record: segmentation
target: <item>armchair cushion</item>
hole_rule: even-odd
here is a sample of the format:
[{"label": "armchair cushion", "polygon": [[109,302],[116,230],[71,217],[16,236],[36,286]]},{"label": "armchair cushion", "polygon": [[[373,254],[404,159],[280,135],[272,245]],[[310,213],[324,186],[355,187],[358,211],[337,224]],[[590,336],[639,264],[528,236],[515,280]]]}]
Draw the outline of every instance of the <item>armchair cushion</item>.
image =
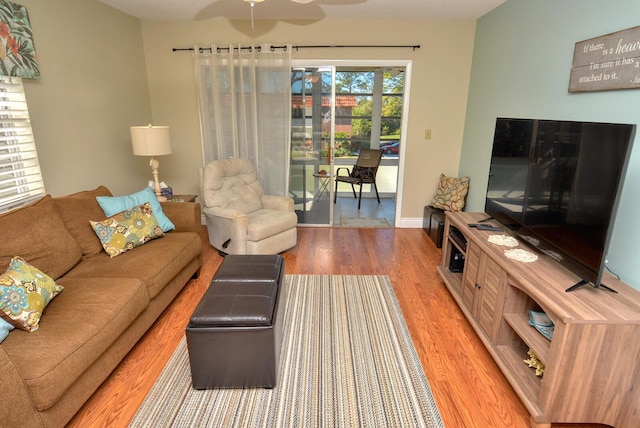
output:
[{"label": "armchair cushion", "polygon": [[236,210],[245,213],[249,213],[263,208],[261,198],[264,192],[252,163],[247,159],[229,159],[209,163],[204,169],[203,180],[203,188],[204,206],[209,207],[219,207]]},{"label": "armchair cushion", "polygon": [[297,216],[293,212],[286,213],[278,210],[262,209],[249,214],[248,216],[247,237],[247,241],[259,241],[289,229],[297,227]]},{"label": "armchair cushion", "polygon": [[247,214],[259,210],[263,208],[261,201],[260,195],[252,191],[251,187],[247,186],[239,187],[227,189],[222,189],[218,196],[222,207]]}]

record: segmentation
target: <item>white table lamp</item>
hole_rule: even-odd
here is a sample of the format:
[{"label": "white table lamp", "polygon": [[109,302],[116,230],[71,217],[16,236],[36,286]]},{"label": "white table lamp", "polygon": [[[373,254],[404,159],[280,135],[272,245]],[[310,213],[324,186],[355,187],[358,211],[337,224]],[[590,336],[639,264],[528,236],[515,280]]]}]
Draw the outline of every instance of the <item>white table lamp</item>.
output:
[{"label": "white table lamp", "polygon": [[131,136],[133,151],[134,155],[143,156],[151,156],[150,165],[153,177],[153,189],[159,201],[166,201],[165,197],[161,195],[161,191],[160,182],[158,176],[159,162],[156,156],[171,154],[172,152],[170,137],[170,130],[169,126],[153,126],[150,124],[147,126],[134,126],[130,127]]}]

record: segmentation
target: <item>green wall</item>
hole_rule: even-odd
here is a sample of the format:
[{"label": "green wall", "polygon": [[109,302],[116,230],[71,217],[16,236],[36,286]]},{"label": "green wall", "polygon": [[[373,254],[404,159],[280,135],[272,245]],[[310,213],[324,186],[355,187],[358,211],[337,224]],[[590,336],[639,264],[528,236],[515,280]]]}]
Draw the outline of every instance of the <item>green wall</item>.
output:
[{"label": "green wall", "polygon": [[[508,0],[504,4],[478,20],[477,25],[469,94],[459,171],[459,176],[471,176],[471,182],[466,211],[483,211],[495,120],[497,116],[628,123],[640,124],[640,89],[576,93],[567,93],[575,43],[584,40],[640,25],[640,3],[636,0]],[[640,211],[640,132],[638,128],[623,189],[607,258],[609,268],[634,288],[640,289],[640,272],[637,248],[640,243],[640,228],[635,223]]]},{"label": "green wall", "polygon": [[151,123],[152,116],[140,21],[98,1],[72,0],[43,1],[39,0],[18,0],[27,8],[33,31],[35,47],[41,71],[41,79],[23,79],[24,86],[46,191],[54,196],[60,196],[105,185],[115,194],[125,194],[142,189],[151,177],[148,158],[132,154],[129,126]]}]

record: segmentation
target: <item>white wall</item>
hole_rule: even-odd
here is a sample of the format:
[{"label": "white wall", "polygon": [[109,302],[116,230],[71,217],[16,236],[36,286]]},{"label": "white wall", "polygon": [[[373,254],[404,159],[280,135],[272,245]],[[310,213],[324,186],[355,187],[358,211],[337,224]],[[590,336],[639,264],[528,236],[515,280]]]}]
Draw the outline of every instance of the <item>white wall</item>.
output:
[{"label": "white wall", "polygon": [[[367,60],[408,59],[413,61],[413,77],[407,139],[402,218],[422,218],[423,206],[433,197],[440,172],[457,175],[461,145],[475,28],[475,21],[372,21],[335,19],[302,25],[278,22],[273,29],[263,31],[258,21],[255,43],[290,43],[302,45],[378,45],[421,45],[421,49],[303,49],[293,52],[293,59],[362,59]],[[197,169],[202,165],[200,134],[194,76],[190,52],[172,52],[172,48],[192,47],[195,43],[206,44],[252,43],[251,37],[240,32],[226,20],[219,18],[194,22],[177,21],[167,22],[143,21],[142,28],[154,123],[170,125],[174,133],[174,153],[162,159],[161,174],[179,193],[198,193]],[[424,140],[425,128],[433,129],[433,139]]]}]

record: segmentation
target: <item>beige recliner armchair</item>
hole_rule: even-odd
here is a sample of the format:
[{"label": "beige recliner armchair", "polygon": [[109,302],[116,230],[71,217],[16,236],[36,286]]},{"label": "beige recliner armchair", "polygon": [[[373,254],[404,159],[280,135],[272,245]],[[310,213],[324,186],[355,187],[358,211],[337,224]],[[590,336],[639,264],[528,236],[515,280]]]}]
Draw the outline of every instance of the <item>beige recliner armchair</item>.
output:
[{"label": "beige recliner armchair", "polygon": [[251,161],[247,159],[229,159],[212,161],[201,170],[201,178],[204,206],[203,211],[205,215],[210,244],[220,252],[226,254],[276,254],[295,246],[297,242],[297,216],[294,211],[294,200],[287,197],[265,195],[262,185],[258,180],[256,171]]}]

